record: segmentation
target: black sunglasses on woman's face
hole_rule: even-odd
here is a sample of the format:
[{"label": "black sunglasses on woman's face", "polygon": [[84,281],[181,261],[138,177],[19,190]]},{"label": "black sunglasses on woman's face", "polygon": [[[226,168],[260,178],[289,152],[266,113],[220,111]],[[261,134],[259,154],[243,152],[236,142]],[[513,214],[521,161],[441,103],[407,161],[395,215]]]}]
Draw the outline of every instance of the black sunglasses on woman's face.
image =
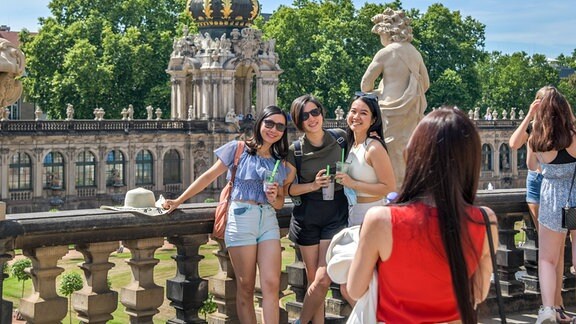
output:
[{"label": "black sunglasses on woman's face", "polygon": [[317,107],[307,112],[302,112],[301,117],[302,121],[305,121],[309,119],[310,117],[311,116],[316,117],[320,115],[321,113],[320,109]]},{"label": "black sunglasses on woman's face", "polygon": [[277,131],[282,132],[284,132],[286,128],[286,125],[282,123],[277,123],[271,120],[267,119],[263,120],[264,127],[271,129],[275,127]]}]

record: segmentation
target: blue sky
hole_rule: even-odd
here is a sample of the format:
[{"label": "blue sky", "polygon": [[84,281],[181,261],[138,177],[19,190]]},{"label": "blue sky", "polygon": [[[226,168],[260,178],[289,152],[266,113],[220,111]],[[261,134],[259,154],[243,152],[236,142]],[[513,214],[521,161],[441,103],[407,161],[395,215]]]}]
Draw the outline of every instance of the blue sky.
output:
[{"label": "blue sky", "polygon": [[[473,1],[451,0],[430,1],[426,0],[404,0],[403,4],[404,8],[416,8],[424,11],[433,3],[440,2],[452,11],[459,10],[463,16],[470,16],[486,25],[485,38],[486,50],[491,51],[496,50],[505,53],[511,53],[522,50],[530,55],[537,53],[544,54],[549,57],[555,57],[561,54],[570,55],[576,48],[576,6],[571,0],[550,0],[546,1],[524,0],[477,0]],[[49,0],[0,0],[0,25],[9,25],[14,32],[26,28],[32,31],[38,31],[37,17],[49,17],[50,13],[47,7]],[[260,0],[263,12],[271,13],[281,4],[290,5],[293,1],[265,0]],[[366,0],[353,0],[357,8],[362,7]]]}]

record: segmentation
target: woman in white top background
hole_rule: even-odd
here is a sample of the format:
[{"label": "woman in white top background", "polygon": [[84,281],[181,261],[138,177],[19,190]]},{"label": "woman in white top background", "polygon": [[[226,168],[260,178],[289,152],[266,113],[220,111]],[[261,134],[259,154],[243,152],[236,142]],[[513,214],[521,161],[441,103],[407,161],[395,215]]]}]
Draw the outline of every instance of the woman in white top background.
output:
[{"label": "woman in white top background", "polygon": [[349,141],[349,152],[346,161],[349,165],[347,173],[337,173],[336,180],[344,186],[353,189],[356,193],[357,203],[349,207],[349,226],[362,224],[366,211],[371,207],[384,205],[387,193],[396,191],[396,183],[391,161],[383,139],[383,122],[376,95],[356,92],[346,118],[347,124],[347,133]]}]

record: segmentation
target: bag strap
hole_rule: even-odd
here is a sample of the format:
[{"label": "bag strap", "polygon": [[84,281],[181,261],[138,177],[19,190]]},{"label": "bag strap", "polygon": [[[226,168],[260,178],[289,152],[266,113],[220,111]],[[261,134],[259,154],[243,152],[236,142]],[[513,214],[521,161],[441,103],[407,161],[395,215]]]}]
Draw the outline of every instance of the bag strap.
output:
[{"label": "bag strap", "polygon": [[496,296],[498,304],[500,318],[502,323],[506,324],[506,319],[502,297],[501,290],[500,282],[498,272],[497,263],[494,246],[490,220],[486,211],[481,207],[479,208],[483,216],[486,227],[487,235],[489,242],[489,247],[493,268],[494,283],[496,292]]},{"label": "bag strap", "polygon": [[[235,180],[236,172],[240,157],[244,150],[245,142],[243,141],[238,141],[237,143],[237,147],[235,153],[233,165],[231,169],[231,175],[230,182],[233,186],[233,184]],[[230,194],[231,196],[231,192],[230,190]]]},{"label": "bag strap", "polygon": [[575,167],[571,182],[571,184],[569,192],[566,203],[566,207],[570,207],[569,204],[570,199],[572,190],[573,188],[575,178],[576,174],[576,165],[575,163]]}]

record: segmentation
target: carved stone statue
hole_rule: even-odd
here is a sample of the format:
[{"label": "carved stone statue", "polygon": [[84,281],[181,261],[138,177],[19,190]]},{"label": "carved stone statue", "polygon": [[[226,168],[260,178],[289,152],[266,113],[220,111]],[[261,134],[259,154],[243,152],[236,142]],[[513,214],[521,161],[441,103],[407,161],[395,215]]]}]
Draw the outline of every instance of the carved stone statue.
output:
[{"label": "carved stone statue", "polygon": [[479,107],[475,107],[474,112],[474,120],[476,120],[480,119],[479,113],[480,115],[480,109]]},{"label": "carved stone statue", "polygon": [[188,110],[188,120],[193,120],[195,116],[194,117],[194,113],[193,106],[191,105],[189,105]]},{"label": "carved stone statue", "polygon": [[129,104],[128,107],[127,111],[128,113],[128,120],[133,120],[134,109],[132,104]]},{"label": "carved stone statue", "polygon": [[498,112],[495,108],[492,113],[492,120],[497,120],[498,118]]},{"label": "carved stone statue", "polygon": [[512,107],[511,110],[510,114],[510,118],[511,120],[515,120],[516,118],[516,109],[517,109],[516,107]]},{"label": "carved stone statue", "polygon": [[502,112],[502,120],[506,120],[507,118],[507,116],[508,112],[504,109]]},{"label": "carved stone statue", "polygon": [[490,107],[488,107],[486,111],[486,113],[484,117],[485,120],[492,120],[492,111]]},{"label": "carved stone statue", "polygon": [[525,114],[523,110],[519,110],[519,119],[523,120],[525,116]]},{"label": "carved stone statue", "polygon": [[[384,137],[393,137],[392,141],[387,144],[398,187],[402,185],[405,169],[405,163],[403,157],[403,150],[417,124],[422,118],[427,105],[425,94],[429,87],[429,76],[421,54],[411,43],[413,36],[410,21],[403,11],[396,11],[388,7],[383,13],[377,15],[372,18],[373,25],[372,32],[380,35],[380,40],[384,48],[378,51],[365,72],[361,82],[361,91],[366,92],[375,92],[379,97],[379,103],[383,118],[388,120],[388,126],[385,131]],[[380,76],[381,78],[378,88],[374,90],[374,83]]]},{"label": "carved stone statue", "polygon": [[345,118],[343,117],[345,113],[343,109],[342,110],[341,106],[338,106],[335,110],[336,120],[341,120]]},{"label": "carved stone statue", "polygon": [[17,47],[6,39],[0,38],[0,108],[10,105],[17,101],[20,97],[22,93],[22,86],[21,82],[22,81],[15,79],[23,74],[25,65],[25,55]]},{"label": "carved stone statue", "polygon": [[162,110],[159,108],[157,108],[155,112],[156,116],[156,120],[161,120]]},{"label": "carved stone statue", "polygon": [[147,120],[152,120],[153,118],[153,107],[150,105],[149,104],[146,108],[147,114]]},{"label": "carved stone statue", "polygon": [[74,118],[74,110],[73,105],[69,104],[67,104],[66,113],[66,120],[73,120]]},{"label": "carved stone statue", "polygon": [[34,113],[35,115],[35,120],[37,121],[41,119],[43,112],[40,108],[41,107],[37,107]]},{"label": "carved stone statue", "polygon": [[225,117],[225,122],[228,123],[233,123],[237,121],[236,116],[236,115],[233,110],[229,110]]},{"label": "carved stone statue", "polygon": [[128,117],[128,112],[126,108],[123,108],[121,112],[122,118],[122,120],[126,120],[128,119],[127,115]]},{"label": "carved stone statue", "polygon": [[474,112],[471,108],[468,112],[468,118],[472,120],[474,119]]}]

